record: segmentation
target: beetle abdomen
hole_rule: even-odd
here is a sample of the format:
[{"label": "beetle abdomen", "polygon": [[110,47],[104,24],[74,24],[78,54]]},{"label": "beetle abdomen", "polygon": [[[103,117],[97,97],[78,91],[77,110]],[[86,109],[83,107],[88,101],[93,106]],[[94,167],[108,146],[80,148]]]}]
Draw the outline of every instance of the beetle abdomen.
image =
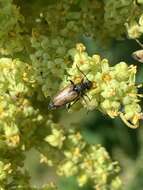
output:
[{"label": "beetle abdomen", "polygon": [[76,91],[70,90],[72,91],[64,91],[60,93],[56,96],[54,97],[53,101],[54,105],[58,107],[66,104],[71,102],[77,98],[78,97],[78,93]]},{"label": "beetle abdomen", "polygon": [[70,85],[68,86],[63,89],[53,98],[52,102],[50,102],[48,107],[49,109],[53,109],[64,106],[65,105],[68,103],[72,102],[73,101],[78,97],[78,93],[72,89],[75,87],[72,85]]}]

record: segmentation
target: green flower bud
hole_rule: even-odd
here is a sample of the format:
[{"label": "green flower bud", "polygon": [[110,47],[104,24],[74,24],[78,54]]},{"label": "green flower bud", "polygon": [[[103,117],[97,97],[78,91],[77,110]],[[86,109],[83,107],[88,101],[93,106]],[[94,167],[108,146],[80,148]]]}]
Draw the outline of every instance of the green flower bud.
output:
[{"label": "green flower bud", "polygon": [[101,108],[104,110],[109,110],[111,107],[111,103],[113,103],[109,100],[108,99],[104,100],[101,104]]},{"label": "green flower bud", "polygon": [[135,99],[129,96],[125,96],[122,101],[124,105],[131,104],[133,101]]},{"label": "green flower bud", "polygon": [[143,4],[143,0],[137,0],[137,3],[142,4]]},{"label": "green flower bud", "polygon": [[54,128],[52,130],[52,134],[47,136],[46,138],[45,136],[45,141],[49,143],[50,145],[54,147],[58,147],[59,149],[62,148],[63,144],[64,139],[65,141],[65,136],[63,134],[63,130],[58,130]]},{"label": "green flower bud", "polygon": [[19,129],[17,125],[13,123],[13,124],[9,126],[7,125],[5,125],[4,130],[5,130],[5,134],[7,137],[12,136],[18,134],[19,134]]},{"label": "green flower bud", "polygon": [[115,70],[115,75],[117,79],[117,80],[121,81],[126,80],[129,78],[129,73],[127,64],[125,62],[121,62],[117,64],[117,66],[116,64],[114,68]]},{"label": "green flower bud", "polygon": [[80,174],[82,175],[78,176],[77,180],[79,187],[81,187],[85,185],[86,183],[87,185],[88,180],[88,176],[84,174]]},{"label": "green flower bud", "polygon": [[109,64],[107,59],[103,59],[101,62],[101,68],[103,73],[108,73],[110,68],[109,69]]},{"label": "green flower bud", "polygon": [[134,117],[134,116],[136,113],[140,113],[141,111],[141,107],[137,104],[133,103],[133,104],[126,105],[125,108],[125,116],[127,120],[129,120]]},{"label": "green flower bud", "polygon": [[1,182],[7,178],[8,174],[10,174],[12,172],[11,168],[11,164],[10,163],[6,164],[4,164],[1,160],[0,163],[0,180]]}]

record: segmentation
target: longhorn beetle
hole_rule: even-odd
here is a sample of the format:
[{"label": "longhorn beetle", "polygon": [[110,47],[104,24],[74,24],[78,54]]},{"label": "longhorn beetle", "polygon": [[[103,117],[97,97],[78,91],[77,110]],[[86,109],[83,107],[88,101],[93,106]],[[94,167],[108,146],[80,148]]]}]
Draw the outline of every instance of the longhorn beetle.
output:
[{"label": "longhorn beetle", "polygon": [[140,41],[136,39],[136,42],[140,45],[142,49],[136,51],[132,53],[132,57],[136,60],[142,63],[143,63],[143,44],[141,43],[140,42]]},{"label": "longhorn beetle", "polygon": [[66,105],[67,105],[68,109],[71,105],[71,101],[72,102],[74,103],[72,105],[78,101],[79,99],[85,95],[86,91],[91,89],[93,84],[79,68],[76,64],[77,69],[82,73],[86,80],[84,80],[84,77],[79,83],[75,84],[74,83],[72,80],[70,80],[71,84],[67,86],[57,93],[57,95],[55,95],[52,101],[51,100],[48,106],[48,109],[55,109],[60,108]]}]

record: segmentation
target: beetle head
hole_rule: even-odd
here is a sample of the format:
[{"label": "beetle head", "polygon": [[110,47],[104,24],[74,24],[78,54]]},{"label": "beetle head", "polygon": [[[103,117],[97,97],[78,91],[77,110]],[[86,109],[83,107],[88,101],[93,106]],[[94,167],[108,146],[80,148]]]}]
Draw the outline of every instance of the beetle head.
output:
[{"label": "beetle head", "polygon": [[85,80],[84,84],[85,88],[89,90],[89,88],[90,90],[92,86],[92,82],[88,80]]},{"label": "beetle head", "polygon": [[48,109],[51,110],[55,108],[54,103],[52,102],[50,102],[48,106]]}]

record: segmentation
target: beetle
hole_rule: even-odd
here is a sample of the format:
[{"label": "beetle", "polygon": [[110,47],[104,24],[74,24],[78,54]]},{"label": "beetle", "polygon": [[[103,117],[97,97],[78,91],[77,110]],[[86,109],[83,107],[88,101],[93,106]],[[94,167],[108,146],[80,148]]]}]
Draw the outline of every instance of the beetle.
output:
[{"label": "beetle", "polygon": [[141,43],[140,42],[140,41],[136,39],[136,42],[140,45],[142,49],[136,51],[132,53],[132,57],[136,60],[142,63],[143,63],[143,44]]},{"label": "beetle", "polygon": [[79,99],[85,95],[86,91],[91,89],[92,87],[92,83],[91,81],[87,79],[86,75],[81,71],[77,65],[76,65],[79,71],[85,76],[86,80],[82,79],[81,82],[80,82],[76,84],[71,80],[70,79],[71,84],[62,89],[62,90],[55,95],[52,101],[51,100],[48,106],[48,109],[55,109],[60,108],[67,105],[67,108],[70,108],[71,104],[72,101],[73,103],[72,105],[78,101]]}]

